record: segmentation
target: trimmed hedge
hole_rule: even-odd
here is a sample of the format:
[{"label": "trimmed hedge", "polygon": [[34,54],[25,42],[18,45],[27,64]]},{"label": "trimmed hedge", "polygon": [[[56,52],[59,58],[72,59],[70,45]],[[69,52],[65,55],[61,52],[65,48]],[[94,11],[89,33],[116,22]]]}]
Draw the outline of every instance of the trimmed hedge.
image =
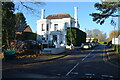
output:
[{"label": "trimmed hedge", "polygon": [[97,41],[99,42],[97,43],[104,44],[104,41]]},{"label": "trimmed hedge", "polygon": [[77,28],[71,27],[73,28],[69,27],[71,28],[67,28],[67,33],[66,37],[67,45],[70,45],[71,43],[71,38],[72,40],[72,44],[75,46],[81,46],[81,44],[86,42],[86,33],[82,31]]},{"label": "trimmed hedge", "polygon": [[24,41],[25,40],[36,40],[36,38],[37,34],[32,32],[24,32],[21,34],[17,35],[17,39],[20,40]]},{"label": "trimmed hedge", "polygon": [[120,55],[120,45],[112,45],[112,46]]}]

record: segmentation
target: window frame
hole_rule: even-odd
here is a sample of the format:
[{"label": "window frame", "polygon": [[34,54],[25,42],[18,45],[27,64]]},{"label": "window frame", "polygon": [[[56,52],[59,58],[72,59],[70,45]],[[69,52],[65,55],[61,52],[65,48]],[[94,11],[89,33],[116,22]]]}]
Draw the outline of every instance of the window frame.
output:
[{"label": "window frame", "polygon": [[41,28],[42,26],[41,31],[45,31],[44,26],[44,24],[41,24]]},{"label": "window frame", "polygon": [[[54,31],[57,31],[58,29],[58,24],[54,24]],[[57,26],[56,27],[56,25],[57,25]]]}]

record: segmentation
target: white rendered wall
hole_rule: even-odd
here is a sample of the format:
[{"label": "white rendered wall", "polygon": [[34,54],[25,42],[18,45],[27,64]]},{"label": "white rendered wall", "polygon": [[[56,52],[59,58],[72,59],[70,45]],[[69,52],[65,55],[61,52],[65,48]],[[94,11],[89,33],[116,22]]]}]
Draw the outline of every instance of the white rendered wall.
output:
[{"label": "white rendered wall", "polygon": [[[75,20],[70,18],[65,18],[61,19],[50,19],[52,20],[46,19],[41,19],[37,21],[37,34],[42,36],[43,35],[46,39],[46,33],[48,36],[48,40],[51,40],[51,42],[53,38],[51,37],[53,36],[49,34],[53,31],[55,31],[54,28],[54,24],[58,24],[58,26],[57,30],[60,31],[61,31],[61,35],[58,36],[58,41],[60,44],[61,40],[65,45],[66,41],[66,37],[65,34],[66,36],[65,23],[68,23],[68,26],[66,27],[74,27],[75,25]],[[45,31],[42,31],[42,24],[45,24],[43,26],[45,30]],[[47,28],[47,23],[49,26],[49,31],[46,30]],[[40,40],[43,38],[36,37],[40,39],[37,39],[37,40],[41,39]],[[71,24],[72,21],[72,26]]]}]

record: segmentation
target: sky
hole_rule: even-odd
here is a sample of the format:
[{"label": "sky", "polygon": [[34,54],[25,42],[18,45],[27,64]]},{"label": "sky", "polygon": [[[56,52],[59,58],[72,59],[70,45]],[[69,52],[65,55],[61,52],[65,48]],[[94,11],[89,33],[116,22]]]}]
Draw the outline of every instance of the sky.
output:
[{"label": "sky", "polygon": [[30,25],[30,28],[31,26],[33,32],[36,32],[37,30],[37,28],[36,21],[40,19],[41,14],[41,9],[45,9],[45,17],[49,16],[47,15],[56,14],[70,14],[73,18],[74,14],[74,7],[78,7],[78,20],[80,25],[80,29],[84,31],[87,30],[89,30],[98,29],[104,33],[108,34],[107,35],[108,38],[110,32],[113,30],[114,30],[114,28],[110,23],[110,21],[112,18],[107,19],[105,23],[103,25],[97,24],[98,23],[92,21],[92,17],[88,15],[94,12],[98,12],[97,11],[94,7],[94,4],[97,2],[45,2],[45,4],[38,7],[34,6],[33,7],[37,8],[37,9],[40,13],[37,13],[37,16],[31,13],[30,13],[22,8],[21,11],[23,12],[26,19],[28,25]]}]

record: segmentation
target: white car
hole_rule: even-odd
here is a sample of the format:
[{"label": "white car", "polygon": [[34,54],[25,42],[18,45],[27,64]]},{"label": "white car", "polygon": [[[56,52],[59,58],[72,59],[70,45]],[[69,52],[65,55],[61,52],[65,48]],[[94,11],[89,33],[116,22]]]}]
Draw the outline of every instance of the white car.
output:
[{"label": "white car", "polygon": [[89,49],[93,47],[88,43],[83,43],[81,46],[82,49]]}]

